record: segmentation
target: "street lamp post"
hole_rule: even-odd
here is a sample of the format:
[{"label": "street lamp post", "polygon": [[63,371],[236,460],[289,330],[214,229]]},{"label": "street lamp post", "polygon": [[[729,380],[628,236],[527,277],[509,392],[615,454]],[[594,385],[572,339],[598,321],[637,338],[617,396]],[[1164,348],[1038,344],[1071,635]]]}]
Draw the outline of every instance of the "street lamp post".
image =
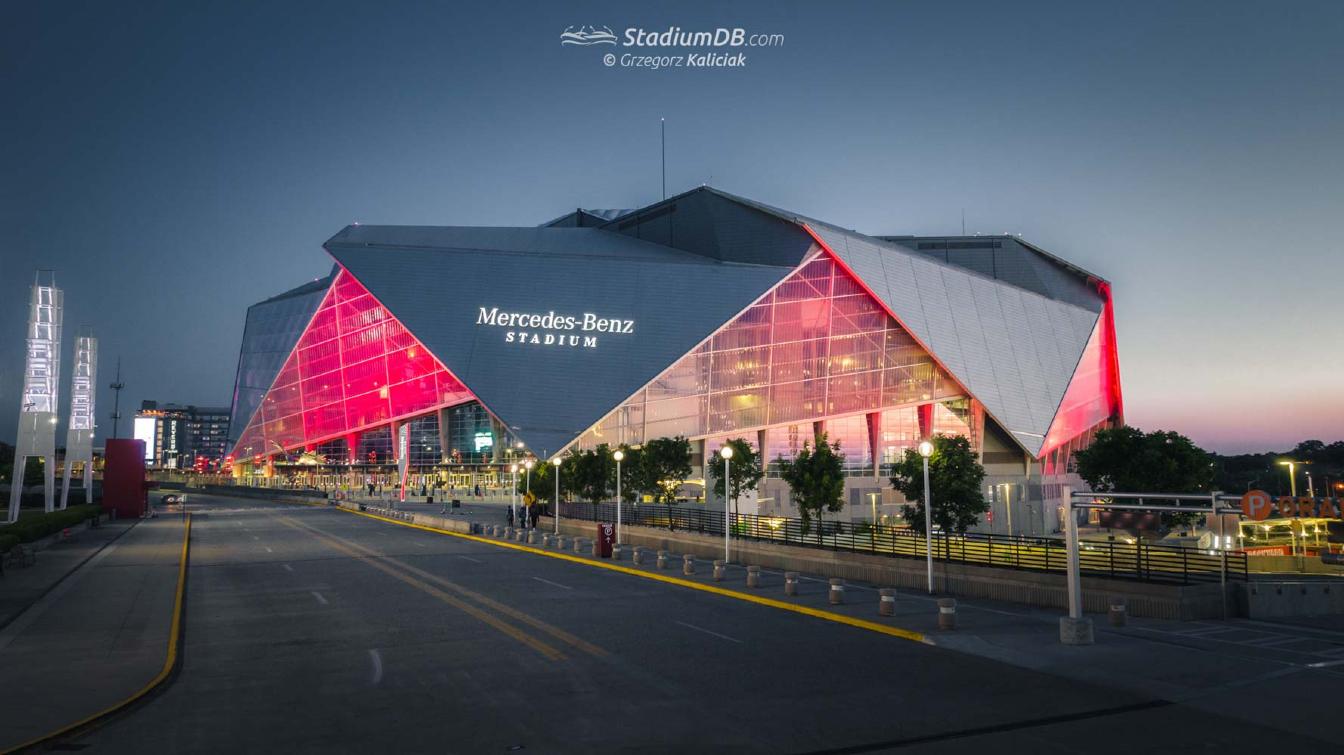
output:
[{"label": "street lamp post", "polygon": [[929,459],[934,450],[931,442],[925,440],[919,444],[918,451],[923,460],[924,505],[925,511],[927,584],[927,590],[929,594],[933,594],[933,570],[931,524],[931,510],[932,504],[929,477]]},{"label": "street lamp post", "polygon": [[511,518],[516,524],[516,510],[517,492],[516,488],[518,464],[514,463],[509,467],[512,474],[512,480],[510,502],[510,512]]},{"label": "street lamp post", "polygon": [[719,450],[724,462],[724,491],[725,501],[724,505],[725,545],[725,556],[724,560],[725,566],[730,560],[730,521],[729,517],[730,495],[730,460],[733,455],[733,447],[726,444]]},{"label": "street lamp post", "polygon": [[555,494],[553,518],[555,525],[555,533],[558,534],[559,511],[560,495],[560,472],[561,458],[557,456],[550,461],[554,468],[555,484]]},{"label": "street lamp post", "polygon": [[1308,497],[1314,499],[1314,486],[1312,477],[1309,471],[1304,471],[1307,480],[1308,486]]},{"label": "street lamp post", "polygon": [[530,497],[530,472],[534,465],[534,461],[529,458],[524,462],[525,472],[525,494],[524,499],[526,500],[529,495]]},{"label": "street lamp post", "polygon": [[622,521],[621,510],[622,501],[621,490],[621,463],[624,457],[623,451],[619,449],[614,452],[613,457],[616,463],[616,518],[615,541],[617,545],[621,544],[621,525]]},{"label": "street lamp post", "polygon": [[1295,468],[1298,462],[1292,461],[1279,461],[1278,464],[1287,467],[1290,478],[1290,495],[1295,498],[1296,494]]}]

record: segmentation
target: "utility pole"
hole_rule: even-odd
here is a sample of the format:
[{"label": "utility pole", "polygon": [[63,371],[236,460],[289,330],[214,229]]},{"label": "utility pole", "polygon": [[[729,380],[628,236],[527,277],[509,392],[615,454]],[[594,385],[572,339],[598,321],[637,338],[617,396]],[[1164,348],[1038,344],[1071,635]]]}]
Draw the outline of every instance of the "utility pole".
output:
[{"label": "utility pole", "polygon": [[119,410],[119,398],[121,390],[125,387],[121,379],[120,370],[120,357],[118,357],[116,375],[113,382],[109,386],[114,392],[114,410],[111,414],[111,418],[113,423],[111,439],[118,439],[118,425],[121,414]]}]

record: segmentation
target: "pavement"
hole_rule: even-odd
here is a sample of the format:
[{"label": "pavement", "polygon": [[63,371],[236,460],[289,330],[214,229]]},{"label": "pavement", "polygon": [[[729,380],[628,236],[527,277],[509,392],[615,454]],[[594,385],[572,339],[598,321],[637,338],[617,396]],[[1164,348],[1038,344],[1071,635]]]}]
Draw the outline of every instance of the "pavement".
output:
[{"label": "pavement", "polygon": [[72,539],[65,541],[57,541],[36,552],[36,562],[31,566],[7,568],[0,580],[0,629],[8,624],[78,567],[110,543],[123,535],[140,520],[103,521],[98,528],[77,527],[72,530]]},{"label": "pavement", "polygon": [[[138,522],[134,527],[107,527],[104,535],[121,534],[91,555],[0,630],[0,686],[7,698],[0,710],[0,752],[55,731],[110,707],[141,689],[163,669],[174,611],[184,527],[181,517],[163,517]],[[38,563],[49,577],[60,563],[69,563],[97,544],[87,541],[80,548],[63,546],[39,552]],[[63,562],[55,558],[61,548],[68,551]]]},{"label": "pavement", "polygon": [[[1066,649],[1054,641],[1054,616],[1009,605],[963,602],[956,632],[936,633],[929,597],[902,592],[896,618],[878,618],[875,594],[853,585],[836,613],[926,632],[932,644],[910,641],[836,621],[595,566],[591,559],[565,559],[395,524],[326,507],[191,495],[193,518],[181,666],[162,690],[60,748],[112,752],[488,752],[492,751],[967,752],[988,748],[1106,753],[1334,749],[1344,738],[1330,727],[1331,687],[1344,677],[1327,659],[1344,646],[1344,634],[1322,627],[1133,621],[1125,630],[1100,630],[1096,646]],[[0,717],[0,733],[38,727],[110,698],[125,697],[141,681],[117,660],[136,656],[142,669],[169,631],[169,544],[180,546],[181,525],[166,517],[141,524],[67,581],[69,589],[0,649],[0,675],[11,702]],[[795,605],[828,612],[825,583],[805,579]],[[747,591],[740,569],[714,584],[703,562],[694,585]],[[758,594],[783,600],[781,576],[768,573]],[[1302,632],[1314,632],[1319,645],[1293,645]]]}]

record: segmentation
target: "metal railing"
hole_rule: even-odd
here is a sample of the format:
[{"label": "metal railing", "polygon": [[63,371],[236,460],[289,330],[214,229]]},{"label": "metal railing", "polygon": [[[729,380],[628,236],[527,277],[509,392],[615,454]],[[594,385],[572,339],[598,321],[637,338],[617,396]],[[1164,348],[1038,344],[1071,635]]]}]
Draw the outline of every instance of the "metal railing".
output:
[{"label": "metal railing", "polygon": [[[924,560],[926,552],[924,536],[907,528],[838,521],[813,521],[805,532],[801,519],[748,514],[733,514],[730,518],[733,538],[814,548]],[[1082,541],[1079,566],[1084,574],[1139,581],[1185,584],[1220,582],[1225,554],[1214,550],[1144,544],[1141,540],[1131,543],[1120,541]],[[1068,562],[1064,539],[967,533],[933,533],[933,557],[938,561],[1024,570],[1064,573]],[[664,528],[676,531],[723,535],[724,513],[694,506],[651,504],[622,504],[622,524]],[[588,521],[615,522],[617,509],[613,503],[561,502],[560,517]],[[1246,554],[1230,551],[1226,553],[1228,579],[1247,580]]]}]

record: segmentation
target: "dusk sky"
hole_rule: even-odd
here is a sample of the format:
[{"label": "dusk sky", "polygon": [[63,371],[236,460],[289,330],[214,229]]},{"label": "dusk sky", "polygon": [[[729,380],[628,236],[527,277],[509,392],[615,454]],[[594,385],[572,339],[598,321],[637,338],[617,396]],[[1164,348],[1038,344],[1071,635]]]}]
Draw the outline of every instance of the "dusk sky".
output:
[{"label": "dusk sky", "polygon": [[[942,234],[966,232],[1015,233],[1113,282],[1127,421],[1146,429],[1173,429],[1216,451],[1280,450],[1305,438],[1344,438],[1344,350],[1338,324],[1344,277],[1344,2],[874,3],[253,3],[226,3],[8,3],[0,27],[0,222],[0,440],[14,441],[28,292],[35,268],[53,268],[67,298],[62,416],[68,405],[70,347],[78,326],[90,326],[100,341],[99,437],[110,435],[111,379],[118,355],[123,360],[122,436],[141,400],[227,406],[231,400],[245,308],[324,273],[332,266],[320,244],[348,224],[533,225],[581,207],[635,207],[659,199],[659,118],[666,118],[668,194],[703,183],[871,234]],[[602,65],[602,54],[625,47],[562,47],[560,32],[583,25],[697,30],[730,27],[785,36],[782,47],[750,50],[743,69],[647,70]]]}]

